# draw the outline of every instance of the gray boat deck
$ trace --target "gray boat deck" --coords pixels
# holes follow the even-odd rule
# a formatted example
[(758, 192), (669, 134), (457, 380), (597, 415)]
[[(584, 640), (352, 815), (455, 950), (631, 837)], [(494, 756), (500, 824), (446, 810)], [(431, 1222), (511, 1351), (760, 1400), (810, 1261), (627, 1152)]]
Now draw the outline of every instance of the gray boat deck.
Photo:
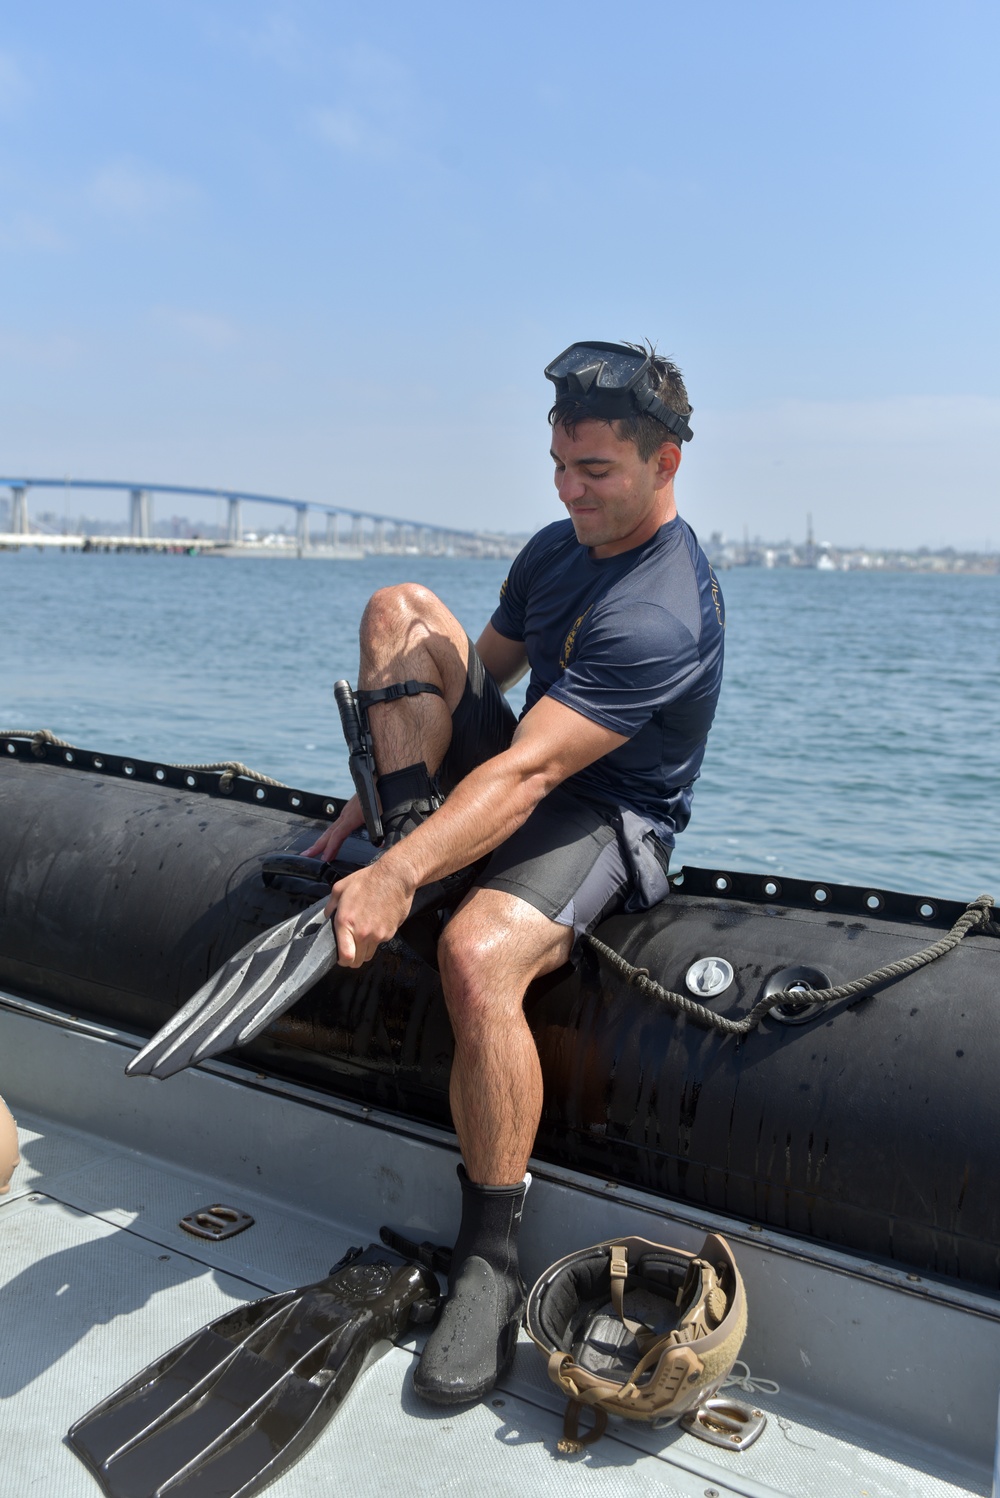
[[(72, 1021), (0, 994), (0, 1090), (19, 1120), (22, 1160), (0, 1214), (0, 1495), (93, 1498), (99, 1487), (62, 1438), (72, 1422), (136, 1371), (237, 1301), (320, 1278), (349, 1245), (376, 1241), (383, 1222), (420, 1239), (450, 1240), (457, 1224), (456, 1148), (450, 1135), (217, 1062), (162, 1083), (124, 1078), (123, 1066), (138, 1043), (126, 1034)], [(672, 1204), (540, 1164), (527, 1199), (523, 1240), (526, 1277), (565, 1253), (624, 1231), (696, 1248), (708, 1226), (728, 1233), (746, 1281), (751, 1323), (743, 1355), (755, 1377), (777, 1380), (781, 1392), (752, 1394), (769, 1421), (759, 1441), (743, 1454), (714, 1448), (688, 1434), (620, 1422), (590, 1451), (570, 1459), (557, 1454), (563, 1404), (531, 1342), (523, 1341), (510, 1379), (482, 1404), (457, 1412), (439, 1411), (416, 1400), (409, 1384), (418, 1341), (404, 1340), (359, 1379), (343, 1407), (303, 1459), (268, 1490), (279, 1498), (400, 1491), (421, 1495), (657, 1495), (661, 1498), (933, 1498), (991, 1491), (1000, 1375), (1000, 1303)], [(254, 1226), (219, 1245), (193, 1239), (177, 1225), (184, 1213), (220, 1200), (252, 1213)]]

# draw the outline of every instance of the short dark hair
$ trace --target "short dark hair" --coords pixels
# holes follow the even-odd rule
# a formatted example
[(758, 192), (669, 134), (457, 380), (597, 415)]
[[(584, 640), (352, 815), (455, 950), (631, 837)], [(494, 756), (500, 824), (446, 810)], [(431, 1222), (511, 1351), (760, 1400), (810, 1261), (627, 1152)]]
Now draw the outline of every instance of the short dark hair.
[[(642, 461), (647, 463), (666, 441), (681, 447), (681, 439), (652, 415), (637, 410), (625, 418), (606, 418), (595, 415), (585, 400), (569, 393), (558, 397), (548, 413), (550, 426), (561, 426), (572, 436), (578, 425), (590, 420), (600, 420), (612, 427), (621, 441), (630, 441), (635, 446)], [(655, 392), (668, 409), (687, 419), (692, 410), (680, 369), (671, 361), (657, 354), (654, 345), (648, 341), (644, 344), (629, 344), (625, 345), (653, 358), (648, 376)]]

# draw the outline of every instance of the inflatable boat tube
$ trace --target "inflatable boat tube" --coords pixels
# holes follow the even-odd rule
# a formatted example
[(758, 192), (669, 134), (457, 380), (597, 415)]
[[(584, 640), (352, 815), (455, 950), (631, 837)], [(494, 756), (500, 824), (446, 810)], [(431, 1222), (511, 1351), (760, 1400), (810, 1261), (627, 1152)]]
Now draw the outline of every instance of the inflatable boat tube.
[[(920, 970), (856, 999), (769, 1016), (747, 1037), (719, 1035), (642, 993), (596, 952), (532, 987), (525, 1007), (542, 1059), (546, 1098), (536, 1154), (583, 1172), (982, 1288), (1000, 1287), (1000, 943), (993, 925)], [(0, 988), (149, 1036), (252, 936), (317, 899), (316, 884), (260, 872), (266, 859), (305, 849), (341, 804), (314, 794), (0, 735)], [(683, 992), (691, 966), (712, 958), (701, 988), (733, 978), (707, 1006), (734, 1019), (797, 976), (813, 986), (840, 985), (914, 953), (948, 932), (964, 905), (882, 891), (690, 868), (675, 877), (672, 895), (650, 913), (607, 920), (595, 934), (667, 989)], [(451, 1034), (436, 971), (417, 952), (429, 950), (428, 930), (412, 922), (361, 971), (334, 970), (234, 1061), (418, 1119), (447, 1125)]]

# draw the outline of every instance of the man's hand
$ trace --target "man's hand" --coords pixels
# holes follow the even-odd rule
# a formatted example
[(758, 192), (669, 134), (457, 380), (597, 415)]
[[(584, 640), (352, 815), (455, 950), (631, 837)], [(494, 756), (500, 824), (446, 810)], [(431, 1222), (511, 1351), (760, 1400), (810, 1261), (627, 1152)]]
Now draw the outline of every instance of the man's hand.
[(347, 876), (333, 885), (325, 913), (333, 919), (339, 965), (358, 969), (372, 958), (380, 944), (392, 938), (409, 915), (416, 887), (411, 885), (390, 859), (384, 855), (370, 865)]
[[(373, 863), (333, 884), (325, 912), (334, 922), (339, 965), (358, 969), (373, 957), (379, 945), (394, 935), (409, 913), (414, 893), (397, 870), (383, 870), (381, 855)], [(332, 861), (347, 837), (365, 825), (358, 796), (353, 795), (336, 820), (302, 855)]]
[(329, 862), (334, 858), (347, 837), (364, 825), (364, 817), (356, 793), (347, 802), (335, 822), (308, 848), (304, 850), (302, 856), (307, 857), (320, 857)]

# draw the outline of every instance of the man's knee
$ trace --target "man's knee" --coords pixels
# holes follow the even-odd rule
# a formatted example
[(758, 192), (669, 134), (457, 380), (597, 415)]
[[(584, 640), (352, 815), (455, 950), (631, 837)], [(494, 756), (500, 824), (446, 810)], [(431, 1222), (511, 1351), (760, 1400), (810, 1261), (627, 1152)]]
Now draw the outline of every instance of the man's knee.
[(438, 945), (438, 961), (447, 1006), (453, 1022), (469, 1022), (487, 1018), (495, 1006), (497, 985), (491, 978), (502, 966), (506, 933), (500, 928), (485, 928), (479, 923), (464, 922), (459, 914), (445, 927)]
[(538, 965), (539, 955), (534, 949), (536, 945), (515, 919), (507, 919), (505, 910), (476, 909), (476, 896), (490, 898), (493, 891), (474, 891), (472, 907), (463, 907), (446, 926), (439, 943), (438, 955), (443, 991), (455, 1034), (475, 1034), (479, 1029), (505, 1022), (520, 1011), (524, 993)]
[(405, 629), (414, 621), (429, 619), (445, 607), (432, 591), (417, 583), (402, 583), (381, 588), (371, 596), (362, 616), (361, 627), (362, 639), (377, 640)]
[[(464, 629), (443, 602), (431, 590), (417, 583), (406, 583), (379, 589), (370, 599), (362, 617), (360, 637), (363, 674), (399, 670), (409, 658), (426, 673), (432, 662), (440, 679), (449, 709), (454, 711), (465, 687), (468, 659), (468, 638)], [(365, 685), (389, 685), (386, 679)]]
[(572, 930), (556, 925), (524, 902), (495, 890), (474, 890), (469, 903), (461, 908), (446, 926), (438, 946), (439, 965), (447, 1007), (454, 1027), (488, 1022), (520, 1007), (525, 990), (534, 978), (558, 968), (567, 960), (572, 944)]

